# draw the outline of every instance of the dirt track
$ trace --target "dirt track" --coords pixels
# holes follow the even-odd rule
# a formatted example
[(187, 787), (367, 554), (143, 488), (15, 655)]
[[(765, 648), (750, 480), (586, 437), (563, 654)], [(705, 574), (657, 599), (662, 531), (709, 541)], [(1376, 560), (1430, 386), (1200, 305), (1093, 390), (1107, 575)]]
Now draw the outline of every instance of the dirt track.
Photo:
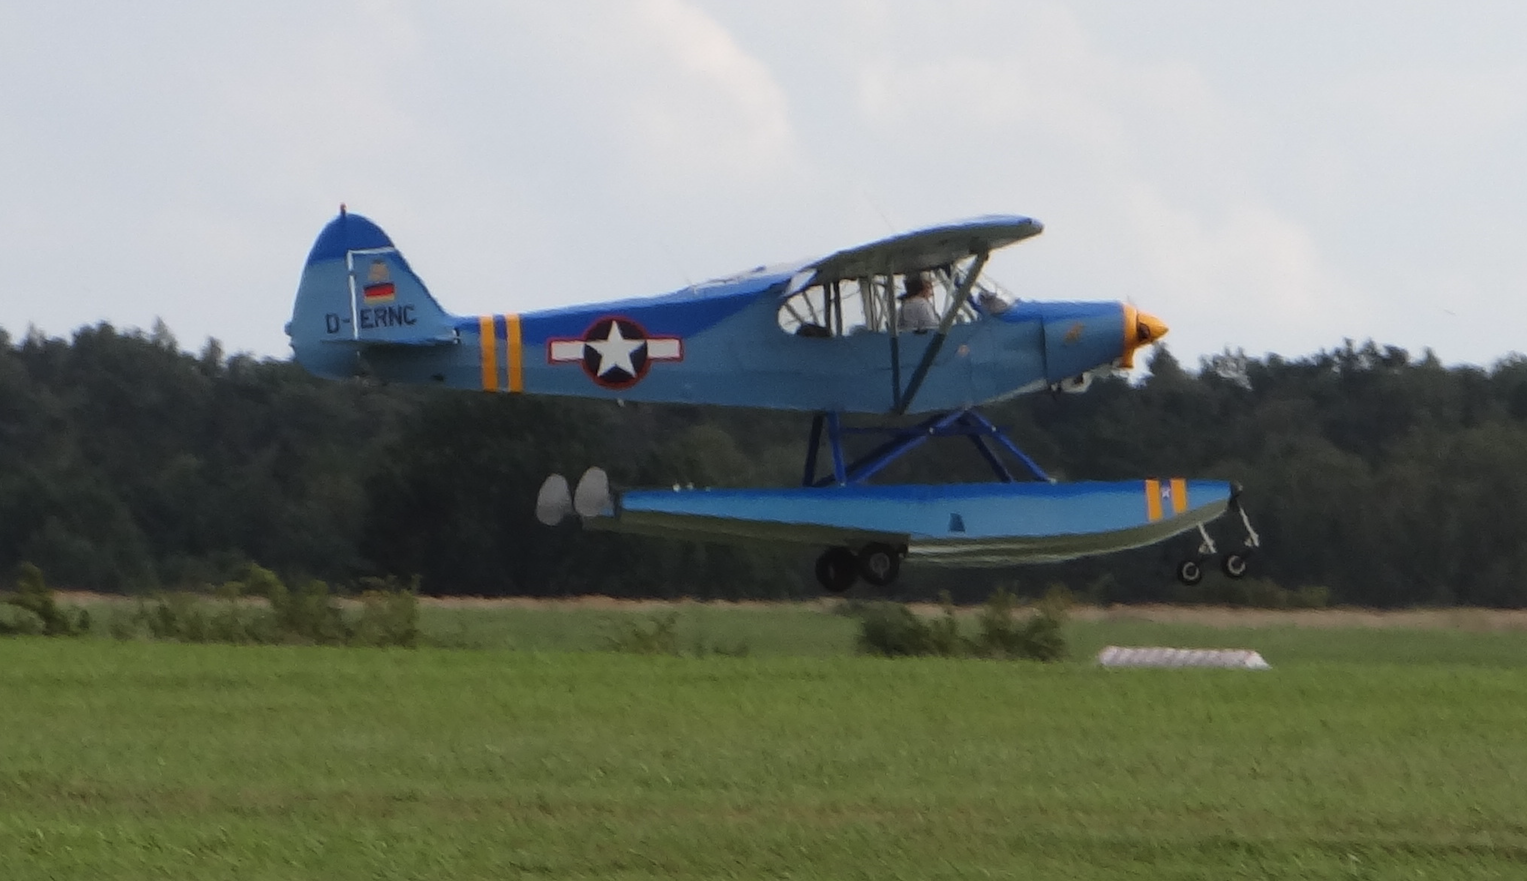
[[(1527, 631), (1527, 611), (1466, 608), (1385, 611), (1355, 608), (1276, 610), (1204, 606), (1142, 605), (1113, 607), (1077, 606), (1071, 609), (1072, 616), (1080, 620), (1139, 620), (1160, 623), (1178, 623), (1222, 627), (1269, 627), (1451, 629), (1474, 631)], [(422, 599), (421, 604), (446, 608), (510, 608), (593, 609), (617, 611), (646, 612), (699, 604), (691, 600), (636, 600), (597, 596), (583, 596), (563, 599), (459, 597)], [(829, 611), (842, 601), (825, 598), (786, 604), (760, 601), (716, 601), (704, 604), (713, 608), (766, 609), (783, 604)], [(941, 608), (934, 604), (914, 604), (913, 609), (924, 614), (937, 614)], [(974, 613), (977, 609), (967, 606), (960, 611)]]
[[(1264, 627), (1450, 629), (1481, 632), (1498, 631), (1527, 631), (1527, 610), (1459, 609), (1424, 609), (1389, 611), (1352, 608), (1313, 610), (1271, 610), (1210, 606), (1120, 605), (1107, 607), (1079, 606), (1071, 608), (1072, 617), (1081, 620), (1139, 620), (1160, 623), (1177, 623), (1219, 627)], [(636, 600), (597, 596), (582, 596), (563, 599), (459, 597), (421, 599), (422, 605), (446, 608), (483, 608), (593, 609), (614, 611), (647, 612), (698, 604), (691, 600)], [(713, 608), (762, 609), (785, 605), (831, 611), (841, 600), (825, 598), (786, 604), (760, 601), (716, 601), (703, 604)], [(942, 610), (936, 604), (914, 604), (913, 608), (921, 614), (937, 614)], [(967, 606), (959, 611), (972, 614), (978, 610)]]
[(1527, 631), (1527, 610), (1502, 610), (1469, 608), (1380, 611), (1371, 609), (1343, 608), (1316, 610), (1273, 610), (1218, 607), (1186, 607), (1159, 605), (1142, 606), (1079, 607), (1072, 610), (1073, 617), (1084, 620), (1141, 620), (1162, 623), (1179, 623), (1223, 627), (1271, 627), (1290, 626), (1314, 628), (1347, 628), (1449, 629), (1478, 632)]
[[(1241, 627), (1297, 627), (1339, 629), (1364, 628), (1442, 629), (1481, 632), (1527, 631), (1527, 610), (1504, 610), (1469, 608), (1384, 611), (1354, 608), (1314, 610), (1271, 610), (1210, 606), (1120, 605), (1107, 607), (1075, 606), (1070, 614), (1079, 621), (1128, 620), (1199, 625), (1222, 628)], [(420, 604), (426, 607), (461, 609), (581, 609), (644, 613), (701, 604), (691, 600), (624, 599), (592, 595), (552, 599), (521, 597), (421, 597)], [(763, 610), (784, 605), (830, 611), (842, 601), (823, 598), (789, 603), (754, 601), (716, 601), (702, 604), (711, 608)], [(84, 592), (58, 592), (59, 601), (71, 604), (97, 604), (126, 601), (124, 597)], [(941, 608), (934, 604), (913, 604), (919, 614), (937, 615)], [(978, 610), (965, 606), (959, 612), (972, 615)]]
[[(1144, 606), (1072, 606), (1071, 617), (1086, 621), (1133, 620), (1175, 624), (1201, 624), (1210, 628), (1395, 628), (1428, 631), (1527, 631), (1527, 609), (1403, 609), (1399, 611), (1378, 611), (1374, 609), (1240, 609), (1227, 606)], [(421, 605), (450, 609), (602, 609), (625, 612), (649, 612), (702, 604), (691, 600), (626, 600), (593, 596), (550, 600), (531, 597), (426, 597), (420, 600)], [(763, 602), (759, 600), (703, 603), (715, 609), (768, 609), (783, 605), (832, 611), (842, 600), (819, 599), (788, 603)], [(924, 615), (940, 614), (942, 608), (932, 603), (915, 603), (912, 608)], [(976, 615), (976, 609), (966, 606), (959, 611)]]

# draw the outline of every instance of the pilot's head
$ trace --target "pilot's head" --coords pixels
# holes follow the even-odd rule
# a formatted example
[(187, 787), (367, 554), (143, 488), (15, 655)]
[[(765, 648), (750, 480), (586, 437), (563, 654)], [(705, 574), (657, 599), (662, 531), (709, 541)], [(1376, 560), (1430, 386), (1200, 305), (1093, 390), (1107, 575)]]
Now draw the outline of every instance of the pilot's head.
[(932, 287), (926, 276), (921, 272), (905, 275), (905, 292), (902, 298), (909, 298), (923, 296), (932, 296)]

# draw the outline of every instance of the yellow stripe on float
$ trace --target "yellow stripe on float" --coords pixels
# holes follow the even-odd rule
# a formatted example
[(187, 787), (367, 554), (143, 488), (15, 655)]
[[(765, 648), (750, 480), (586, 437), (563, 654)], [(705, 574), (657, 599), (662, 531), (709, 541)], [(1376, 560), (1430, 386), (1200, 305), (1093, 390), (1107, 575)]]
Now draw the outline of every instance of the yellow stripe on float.
[(1145, 484), (1145, 490), (1147, 514), (1148, 521), (1154, 522), (1162, 519), (1162, 502), (1160, 488), (1160, 481), (1156, 479), (1146, 479)]
[(493, 318), (489, 316), (479, 316), (479, 340), (482, 389), (486, 391), (496, 391), (498, 386), (497, 355), (497, 342), (495, 338)]
[(520, 315), (515, 314), (506, 316), (508, 377), (508, 391), (518, 393), (524, 391), (523, 374), (523, 345)]
[(1187, 487), (1185, 478), (1172, 478), (1170, 482), (1170, 489), (1172, 508), (1172, 514), (1177, 515), (1185, 513), (1188, 507), (1187, 500)]

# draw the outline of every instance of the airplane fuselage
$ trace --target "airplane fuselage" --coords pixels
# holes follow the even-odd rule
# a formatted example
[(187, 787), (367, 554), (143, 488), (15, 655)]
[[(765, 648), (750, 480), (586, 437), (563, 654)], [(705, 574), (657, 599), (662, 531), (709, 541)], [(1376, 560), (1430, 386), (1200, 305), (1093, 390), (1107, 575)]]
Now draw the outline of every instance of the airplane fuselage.
[[(1130, 350), (1131, 309), (1117, 302), (1019, 302), (999, 314), (969, 313), (973, 319), (951, 324), (943, 341), (935, 333), (860, 329), (832, 337), (789, 333), (780, 323), (780, 306), (798, 267), (764, 270), (663, 295), (539, 311), (461, 317), (442, 312), (380, 229), (357, 215), (340, 215), (320, 237), (305, 268), (290, 331), (298, 361), (315, 374), (338, 378), (367, 374), (386, 381), (498, 392), (851, 413), (890, 413), (931, 345), (938, 349), (905, 413), (955, 410), (1054, 385), (1119, 362)], [(385, 278), (387, 283), (367, 284), (367, 266), (373, 279)]]
[[(590, 308), (473, 317), (457, 323), (460, 344), (451, 347), (371, 349), (365, 355), (370, 371), (384, 380), (503, 392), (819, 411), (886, 413), (893, 408), (893, 363), (885, 333), (820, 339), (785, 334), (778, 328), (770, 302), (739, 296), (734, 314), (693, 315), (679, 304), (610, 303)], [(1060, 346), (1067, 332), (1123, 340), (1123, 315), (1116, 303), (1036, 303), (1020, 304), (1003, 316), (952, 327), (908, 413), (962, 408), (1041, 388), (1117, 360), (1121, 343), (1110, 348), (1104, 340), (1077, 339), (1060, 353), (1064, 366), (1050, 370), (1045, 330), (1061, 323)], [(905, 374), (921, 359), (934, 335), (903, 333), (897, 341)]]

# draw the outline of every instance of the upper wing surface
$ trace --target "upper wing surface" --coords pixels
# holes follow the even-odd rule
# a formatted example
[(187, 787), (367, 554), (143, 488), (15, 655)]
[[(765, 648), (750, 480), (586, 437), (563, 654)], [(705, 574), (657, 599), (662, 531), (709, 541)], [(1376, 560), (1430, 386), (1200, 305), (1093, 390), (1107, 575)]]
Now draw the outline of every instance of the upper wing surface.
[(1038, 234), (1043, 230), (1042, 224), (1030, 218), (1012, 215), (989, 215), (968, 220), (905, 233), (834, 253), (808, 266), (814, 272), (806, 285), (826, 283), (839, 280), (911, 273), (937, 268), (977, 254), (988, 252)]

